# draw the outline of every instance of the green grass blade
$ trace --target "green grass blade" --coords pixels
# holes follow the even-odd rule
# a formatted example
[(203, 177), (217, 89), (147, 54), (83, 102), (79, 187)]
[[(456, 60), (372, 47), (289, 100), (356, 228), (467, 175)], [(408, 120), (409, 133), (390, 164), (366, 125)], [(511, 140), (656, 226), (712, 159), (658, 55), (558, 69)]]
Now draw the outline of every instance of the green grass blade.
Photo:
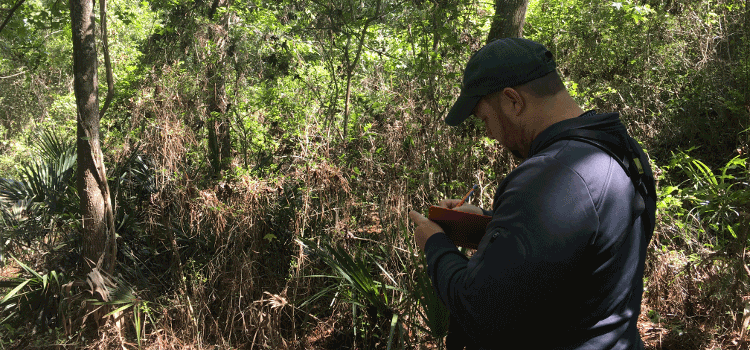
[(132, 305), (133, 301), (131, 300), (120, 300), (102, 301), (98, 301), (95, 299), (88, 299), (88, 301), (90, 301), (92, 305), (98, 306), (103, 305), (120, 305), (125, 304)]
[(356, 343), (357, 333), (357, 323), (356, 325), (357, 315), (358, 306), (356, 303), (352, 303), (352, 314), (353, 330), (354, 340)]
[(10, 312), (6, 317), (1, 320), (0, 321), (0, 325), (4, 325), (8, 323), (17, 313), (18, 312)]
[(398, 323), (399, 314), (394, 313), (391, 321), (389, 335), (387, 343), (387, 350), (391, 350), (393, 342), (393, 338), (395, 329)]
[(42, 280), (42, 276), (34, 270), (27, 266), (14, 257), (12, 258), (25, 270), (30, 273), (34, 275), (37, 279)]
[(716, 177), (711, 169), (704, 163), (697, 159), (693, 159), (693, 164), (698, 170), (697, 172), (702, 179), (711, 185), (715, 186), (719, 184), (718, 183)]
[(449, 311), (437, 295), (433, 287), (429, 277), (424, 269), (419, 269), (416, 273), (416, 279), (414, 287), (413, 297), (418, 301), (418, 313), (423, 319), (426, 325), (429, 329), (428, 333), (436, 339), (440, 339), (448, 333)]
[(118, 308), (113, 311), (110, 312), (103, 317), (105, 318), (111, 315), (115, 314), (128, 308), (134, 305), (132, 304), (129, 304), (122, 306)]
[(54, 283), (59, 286), (60, 285), (63, 283), (60, 283), (60, 275), (54, 270), (50, 271), (51, 278), (54, 279)]
[(336, 289), (337, 287), (336, 285), (332, 285), (325, 288), (319, 291), (304, 301), (298, 307), (303, 308), (308, 304), (317, 300)]
[(379, 262), (375, 261), (375, 263), (377, 266), (393, 284), (395, 286), (397, 286), (398, 285), (394, 278), (392, 277), (390, 273), (388, 273), (385, 269)]
[(13, 298), (18, 292), (20, 290), (27, 285), (27, 284), (32, 281), (30, 279), (26, 279), (13, 289), (1, 300), (0, 301), (0, 305), (4, 304), (7, 301)]
[(337, 275), (307, 275), (303, 277), (310, 278), (325, 278), (340, 279), (341, 277)]
[(138, 346), (138, 350), (142, 348), (141, 339), (141, 317), (140, 306), (134, 306), (134, 327), (135, 327)]

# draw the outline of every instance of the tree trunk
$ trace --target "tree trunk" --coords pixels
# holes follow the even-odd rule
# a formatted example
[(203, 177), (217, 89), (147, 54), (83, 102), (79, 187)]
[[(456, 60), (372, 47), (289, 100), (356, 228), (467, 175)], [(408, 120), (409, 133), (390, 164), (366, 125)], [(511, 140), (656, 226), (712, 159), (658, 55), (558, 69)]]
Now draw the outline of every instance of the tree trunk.
[(487, 43), (497, 39), (511, 37), (523, 37), (523, 28), (527, 8), (529, 0), (495, 0), (495, 14), (493, 18), (491, 28), (487, 39)]
[(207, 101), (208, 109), (207, 125), (208, 135), (209, 159), (213, 176), (220, 176), (221, 172), (229, 167), (231, 160), (231, 145), (230, 122), (228, 115), (228, 106), (225, 86), (226, 82), (223, 69), (226, 64), (227, 52), (225, 45), (228, 39), (229, 23), (227, 18), (214, 18), (219, 8), (227, 5), (225, 0), (213, 0), (206, 16), (211, 21), (223, 23), (212, 23), (208, 25), (208, 37), (216, 44), (219, 57), (207, 67), (207, 76), (209, 88)]
[[(208, 133), (209, 158), (214, 176), (219, 176), (222, 171), (228, 169), (231, 161), (231, 145), (230, 122), (228, 115), (228, 105), (226, 93), (226, 82), (224, 68), (227, 63), (227, 51), (225, 47), (228, 39), (228, 25), (226, 22), (221, 24), (208, 24), (208, 37), (216, 44), (219, 57), (207, 67), (208, 93), (207, 103), (208, 121), (207, 125)], [(223, 1), (215, 0), (212, 8), (223, 5)]]
[(70, 0), (73, 50), (74, 86), (77, 108), (77, 186), (80, 198), (83, 236), (83, 257), (88, 261), (93, 262), (98, 270), (109, 273), (113, 271), (116, 253), (112, 209), (99, 138), (99, 111), (97, 69), (97, 52), (95, 38), (95, 24), (92, 0)]
[(227, 115), (227, 104), (225, 84), (225, 80), (218, 66), (209, 70), (209, 84), (211, 85), (210, 94), (208, 101), (208, 137), (210, 156), (209, 157), (214, 175), (219, 175), (221, 171), (227, 169), (231, 160), (231, 147), (230, 122)]
[(366, 37), (368, 28), (372, 22), (376, 20), (380, 15), (381, 0), (378, 0), (376, 4), (375, 10), (372, 16), (367, 18), (359, 35), (355, 56), (352, 60), (349, 56), (348, 41), (344, 49), (344, 64), (346, 68), (347, 81), (345, 101), (344, 119), (343, 126), (343, 141), (347, 143), (347, 137), (349, 118), (350, 108), (351, 82), (354, 71), (359, 62)]

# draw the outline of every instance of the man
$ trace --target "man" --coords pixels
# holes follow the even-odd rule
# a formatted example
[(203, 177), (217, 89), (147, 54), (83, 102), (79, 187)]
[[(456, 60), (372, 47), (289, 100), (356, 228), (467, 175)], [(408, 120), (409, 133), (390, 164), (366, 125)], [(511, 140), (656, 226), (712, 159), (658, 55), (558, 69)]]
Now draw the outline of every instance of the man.
[(425, 253), (431, 279), (440, 297), (450, 310), (453, 333), (448, 336), (449, 348), (490, 349), (643, 349), (636, 325), (642, 296), (644, 262), (653, 227), (655, 208), (653, 177), (646, 157), (627, 132), (616, 113), (599, 115), (591, 111), (585, 113), (569, 95), (558, 75), (552, 55), (543, 45), (526, 39), (508, 38), (490, 43), (472, 56), (465, 70), (461, 93), (445, 120), (448, 125), (457, 125), (472, 115), (483, 120), (488, 134), (524, 161), (506, 177), (497, 190), (491, 213), (469, 204), (456, 208), (459, 200), (443, 200), (439, 206), (493, 216), (477, 251), (470, 259), (461, 253), (438, 225), (413, 210), (409, 216), (415, 224), (415, 241)]

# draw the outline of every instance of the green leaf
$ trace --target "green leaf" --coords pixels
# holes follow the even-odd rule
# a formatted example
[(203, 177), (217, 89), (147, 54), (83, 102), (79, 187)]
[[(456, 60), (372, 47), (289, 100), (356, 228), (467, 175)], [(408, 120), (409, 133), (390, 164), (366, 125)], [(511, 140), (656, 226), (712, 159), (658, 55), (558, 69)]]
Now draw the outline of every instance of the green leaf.
[(110, 312), (104, 316), (105, 318), (111, 315), (115, 314), (128, 308), (134, 305), (132, 304), (127, 304), (114, 310)]
[(730, 233), (732, 236), (732, 237), (736, 239), (737, 237), (737, 235), (735, 231), (731, 225), (729, 225), (728, 224), (727, 229)]
[(14, 257), (12, 258), (25, 270), (30, 273), (34, 275), (37, 279), (42, 280), (42, 276), (38, 273), (26, 265), (24, 264)]
[[(424, 268), (419, 268), (416, 272), (416, 279), (412, 294), (419, 304), (419, 314), (427, 327), (426, 332), (436, 339), (441, 339), (448, 333), (449, 311), (437, 295), (428, 276)], [(417, 321), (413, 319), (412, 324), (418, 325)]]
[(391, 320), (390, 327), (389, 335), (387, 345), (387, 350), (389, 350), (392, 348), (394, 331), (398, 322), (399, 315), (395, 313), (394, 313)]
[(7, 301), (14, 297), (17, 293), (20, 290), (24, 287), (30, 282), (31, 282), (31, 279), (26, 279), (13, 289), (1, 300), (0, 301), (0, 305), (4, 304)]

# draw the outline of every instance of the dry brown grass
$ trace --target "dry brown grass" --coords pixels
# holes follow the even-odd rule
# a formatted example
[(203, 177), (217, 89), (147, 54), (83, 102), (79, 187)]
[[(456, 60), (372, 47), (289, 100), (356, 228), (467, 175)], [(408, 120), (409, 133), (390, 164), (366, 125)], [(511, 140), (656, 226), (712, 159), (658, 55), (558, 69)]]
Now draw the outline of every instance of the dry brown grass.
[[(291, 349), (324, 348), (351, 342), (351, 307), (338, 301), (330, 310), (330, 296), (301, 309), (298, 305), (329, 283), (326, 279), (304, 277), (324, 270), (321, 262), (310, 258), (293, 240), (297, 237), (325, 237), (353, 249), (368, 249), (380, 246), (391, 256), (380, 262), (403, 287), (413, 283), (413, 243), (408, 233), (409, 224), (406, 214), (411, 209), (421, 210), (444, 196), (439, 190), (458, 176), (468, 183), (480, 181), (488, 191), (496, 180), (472, 169), (481, 161), (488, 161), (497, 175), (506, 172), (510, 157), (491, 144), (480, 160), (470, 160), (475, 155), (449, 151), (458, 144), (456, 139), (481, 132), (471, 127), (452, 130), (419, 114), (403, 117), (390, 116), (373, 126), (372, 131), (355, 142), (344, 145), (332, 143), (316, 123), (310, 123), (293, 161), (286, 165), (278, 176), (267, 179), (242, 176), (232, 181), (215, 182), (192, 175), (187, 159), (192, 149), (200, 149), (195, 133), (172, 111), (187, 107), (177, 91), (164, 87), (158, 100), (145, 98), (134, 108), (133, 127), (143, 126), (142, 148), (157, 171), (157, 192), (151, 195), (145, 219), (149, 239), (161, 245), (162, 269), (149, 278), (162, 279), (161, 283), (139, 293), (151, 304), (151, 317), (156, 321), (145, 326), (145, 348), (258, 348)], [(401, 114), (409, 111), (416, 102), (407, 98), (401, 104)], [(419, 343), (424, 335), (409, 329), (409, 341)], [(204, 242), (197, 249), (185, 249), (186, 241)], [(481, 194), (481, 199), (488, 207), (492, 190)], [(134, 333), (129, 330), (127, 343), (135, 344)], [(349, 154), (360, 154), (357, 159), (348, 159)], [(362, 175), (357, 176), (353, 170), (355, 164)], [(404, 298), (393, 291), (392, 299)], [(437, 171), (413, 171), (409, 169), (432, 169)], [(132, 310), (123, 317), (133, 319)], [(92, 347), (108, 346), (102, 341)], [(460, 193), (446, 193), (455, 197), (464, 194)]]
[(748, 253), (747, 246), (738, 242), (746, 242), (748, 228), (744, 228), (736, 242), (719, 252), (708, 249), (699, 242), (688, 239), (675, 239), (675, 237), (698, 237), (693, 233), (685, 232), (675, 226), (665, 224), (670, 221), (662, 217), (663, 226), (658, 228), (650, 247), (645, 274), (648, 279), (646, 283), (639, 328), (644, 341), (649, 349), (746, 349), (750, 347), (750, 338), (742, 330), (744, 321), (750, 319), (747, 310), (750, 305), (749, 272), (744, 258)]
[[(267, 180), (246, 175), (221, 182), (192, 177), (185, 162), (191, 149), (199, 147), (193, 131), (174, 115), (166, 112), (147, 123), (155, 127), (146, 131), (143, 146), (157, 170), (158, 191), (151, 195), (145, 220), (148, 238), (159, 244), (162, 269), (149, 276), (152, 286), (137, 293), (152, 306), (144, 334), (144, 349), (330, 349), (353, 344), (351, 306), (338, 300), (331, 309), (329, 296), (302, 308), (301, 303), (329, 283), (326, 279), (304, 277), (327, 269), (293, 242), (296, 237), (325, 237), (352, 249), (383, 249), (390, 254), (381, 263), (404, 288), (414, 281), (413, 246), (406, 214), (410, 209), (420, 210), (442, 198), (443, 184), (459, 177), (467, 183), (480, 183), (485, 190), (477, 200), (487, 209), (499, 178), (490, 178), (489, 170), (502, 177), (515, 162), (493, 143), (466, 149), (461, 138), (474, 137), (481, 131), (468, 127), (452, 131), (437, 123), (423, 123), (424, 117), (387, 118), (373, 127), (376, 135), (363, 137), (357, 144), (335, 145), (321, 136), (321, 130), (312, 127), (300, 154), (279, 174)], [(691, 251), (706, 259), (712, 252), (689, 250), (668, 238), (678, 235), (674, 227), (664, 226), (656, 233), (647, 265), (648, 282), (639, 329), (649, 349), (672, 349), (747, 348), (748, 343), (739, 335), (742, 318), (735, 300), (747, 296), (744, 289), (732, 290), (722, 278), (745, 271), (709, 258), (710, 263), (688, 262)], [(88, 349), (136, 348), (132, 310), (125, 311), (124, 344), (115, 330), (108, 327)], [(424, 334), (408, 327), (405, 332), (412, 348), (429, 349), (435, 346)], [(363, 154), (352, 162), (340, 161), (347, 152)], [(351, 164), (356, 164), (362, 175), (356, 176)], [(647, 317), (652, 309), (660, 318)], [(191, 249), (189, 242), (204, 242)], [(408, 147), (403, 142), (409, 138), (413, 141)], [(662, 246), (671, 247), (665, 253), (660, 250)], [(461, 146), (462, 153), (450, 151)], [(446, 193), (457, 197), (464, 193)], [(383, 155), (375, 154), (381, 146)]]
[[(263, 348), (286, 349), (334, 348), (353, 343), (351, 307), (339, 301), (330, 309), (330, 296), (300, 309), (299, 305), (330, 281), (304, 277), (327, 269), (317, 260), (308, 256), (293, 240), (297, 237), (324, 237), (352, 249), (385, 250), (389, 255), (381, 262), (401, 286), (409, 286), (414, 279), (411, 255), (414, 250), (406, 214), (411, 209), (421, 210), (447, 195), (457, 197), (464, 193), (441, 193), (452, 180), (464, 179), (465, 183), (479, 183), (484, 190), (476, 201), (489, 208), (495, 185), (517, 162), (495, 144), (485, 142), (466, 148), (466, 138), (478, 138), (482, 131), (470, 125), (453, 130), (414, 112), (416, 102), (404, 97), (401, 110), (372, 125), (372, 132), (349, 144), (335, 144), (315, 122), (309, 125), (293, 161), (285, 165), (277, 176), (265, 179), (244, 175), (232, 181), (215, 182), (190, 177), (184, 169), (189, 150), (199, 147), (192, 132), (171, 114), (150, 121), (172, 131), (167, 135), (154, 131), (146, 139), (160, 174), (160, 191), (152, 195), (148, 214), (149, 234), (163, 243), (170, 260), (166, 295), (149, 295), (159, 310), (152, 310), (156, 323), (146, 326), (146, 348)], [(705, 258), (711, 253), (688, 250), (671, 240), (677, 234), (674, 227), (661, 227), (655, 236), (646, 272), (648, 280), (640, 326), (645, 343), (656, 349), (709, 348), (720, 346), (742, 349), (736, 314), (728, 317), (726, 311), (736, 312), (736, 305), (721, 304), (729, 294), (718, 293), (726, 288), (718, 276), (726, 276), (727, 265), (690, 263), (688, 257), (693, 251)], [(184, 238), (209, 242), (203, 255), (186, 256), (179, 240)], [(407, 328), (408, 339), (415, 348), (432, 348), (425, 335)], [(672, 247), (666, 253), (653, 248)], [(203, 256), (203, 262), (190, 261)], [(499, 178), (490, 178), (489, 170)]]

